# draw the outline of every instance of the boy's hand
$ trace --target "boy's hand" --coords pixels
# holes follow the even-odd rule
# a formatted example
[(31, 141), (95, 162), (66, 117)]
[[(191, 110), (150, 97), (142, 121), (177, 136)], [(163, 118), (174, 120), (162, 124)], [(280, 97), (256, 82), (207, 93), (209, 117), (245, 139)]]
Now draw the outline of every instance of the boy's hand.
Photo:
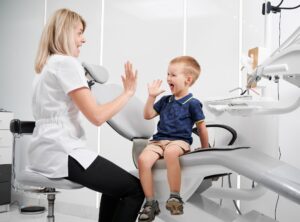
[(150, 97), (154, 97), (155, 98), (162, 93), (166, 91), (165, 90), (161, 88), (162, 80), (155, 80), (151, 83), (149, 83), (147, 84), (148, 88), (148, 92)]

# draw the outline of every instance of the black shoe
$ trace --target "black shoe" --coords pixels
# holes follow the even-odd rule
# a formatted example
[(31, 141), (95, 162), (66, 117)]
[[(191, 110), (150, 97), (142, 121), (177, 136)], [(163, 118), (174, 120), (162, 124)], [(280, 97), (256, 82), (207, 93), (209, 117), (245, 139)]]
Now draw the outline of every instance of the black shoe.
[(158, 215), (160, 212), (158, 201), (154, 200), (149, 202), (148, 201), (144, 204), (143, 209), (139, 214), (140, 214), (139, 219), (138, 217), (138, 222), (150, 222), (154, 220), (156, 215)]
[(172, 197), (172, 196), (167, 200), (166, 205), (166, 209), (170, 211), (171, 215), (179, 215), (183, 214), (183, 204), (184, 204), (181, 198), (179, 197)]

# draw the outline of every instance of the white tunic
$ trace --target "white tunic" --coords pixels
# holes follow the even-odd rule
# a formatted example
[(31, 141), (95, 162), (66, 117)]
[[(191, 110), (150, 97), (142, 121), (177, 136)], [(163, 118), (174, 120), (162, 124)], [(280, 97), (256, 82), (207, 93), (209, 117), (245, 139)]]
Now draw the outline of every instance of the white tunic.
[(48, 60), (41, 74), (37, 75), (34, 80), (33, 89), (32, 105), (34, 117), (36, 121), (36, 126), (34, 130), (31, 145), (29, 149), (29, 169), (50, 178), (60, 178), (68, 176), (68, 154), (75, 158), (85, 169), (97, 158), (97, 153), (91, 151), (86, 148), (86, 140), (84, 131), (81, 125), (81, 121), (78, 109), (72, 101), (68, 93), (76, 89), (84, 87), (88, 87), (87, 80), (84, 74), (84, 70), (80, 63), (75, 57), (60, 55), (52, 55)]

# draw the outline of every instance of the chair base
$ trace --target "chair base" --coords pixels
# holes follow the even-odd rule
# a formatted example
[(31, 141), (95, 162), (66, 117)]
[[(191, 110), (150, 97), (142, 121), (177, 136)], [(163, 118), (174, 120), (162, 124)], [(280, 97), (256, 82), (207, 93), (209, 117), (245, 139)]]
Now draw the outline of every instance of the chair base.
[(48, 204), (48, 209), (47, 222), (53, 222), (55, 221), (54, 210), (55, 194), (51, 193), (49, 194), (47, 194)]
[(46, 207), (40, 206), (28, 206), (24, 207), (21, 207), (20, 209), (20, 213), (23, 214), (28, 214), (30, 215), (35, 214), (39, 214), (44, 213), (46, 209), (44, 208)]
[(8, 212), (10, 209), (10, 204), (6, 204), (4, 205), (0, 205), (0, 213), (4, 212)]

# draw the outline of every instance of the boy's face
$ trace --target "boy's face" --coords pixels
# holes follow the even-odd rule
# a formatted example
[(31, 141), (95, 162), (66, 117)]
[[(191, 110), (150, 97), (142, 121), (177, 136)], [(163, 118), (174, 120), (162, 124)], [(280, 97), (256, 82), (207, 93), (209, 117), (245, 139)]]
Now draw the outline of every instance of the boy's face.
[(178, 96), (182, 96), (180, 95), (186, 94), (189, 88), (191, 77), (185, 74), (184, 71), (185, 65), (182, 63), (173, 63), (175, 64), (170, 64), (168, 68), (168, 72), (167, 81), (169, 85), (171, 91), (173, 95)]
[(72, 50), (72, 54), (74, 57), (78, 57), (80, 53), (80, 49), (79, 48), (83, 45), (81, 44), (85, 43), (85, 39), (83, 35), (83, 26), (81, 22), (79, 22), (75, 27), (74, 31), (74, 35), (75, 45), (73, 49)]

